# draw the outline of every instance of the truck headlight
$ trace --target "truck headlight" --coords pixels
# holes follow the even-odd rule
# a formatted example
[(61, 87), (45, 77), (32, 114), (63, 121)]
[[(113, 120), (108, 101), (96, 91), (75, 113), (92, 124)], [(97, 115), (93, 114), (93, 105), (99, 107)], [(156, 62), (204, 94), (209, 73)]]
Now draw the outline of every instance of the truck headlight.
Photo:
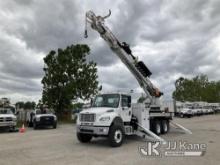
[(36, 121), (40, 121), (40, 117), (36, 117)]
[(104, 117), (102, 117), (98, 120), (101, 121), (109, 121), (110, 119), (110, 117), (108, 116)]
[(57, 117), (55, 116), (54, 115), (54, 120), (57, 121)]
[(16, 116), (15, 118), (14, 116), (13, 121), (16, 122), (17, 120)]

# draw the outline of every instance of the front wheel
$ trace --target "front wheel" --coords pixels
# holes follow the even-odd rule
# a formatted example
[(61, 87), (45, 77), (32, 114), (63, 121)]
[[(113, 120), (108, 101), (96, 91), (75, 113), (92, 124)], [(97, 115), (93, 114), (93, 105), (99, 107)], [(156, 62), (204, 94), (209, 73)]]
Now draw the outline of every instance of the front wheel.
[(184, 114), (182, 112), (180, 115), (181, 118), (184, 118)]
[(87, 134), (77, 133), (77, 137), (79, 141), (83, 143), (87, 143), (91, 141), (92, 137), (92, 135)]
[(33, 125), (34, 130), (36, 130), (38, 127), (35, 121), (34, 120)]
[(115, 125), (111, 126), (109, 131), (109, 135), (108, 139), (109, 139), (110, 146), (114, 147), (118, 147), (122, 145), (124, 138), (124, 132), (122, 127), (120, 126)]
[(56, 129), (57, 127), (57, 123), (54, 123), (53, 125), (53, 129)]
[(28, 127), (32, 127), (33, 125), (33, 123), (29, 121), (27, 121), (27, 125)]

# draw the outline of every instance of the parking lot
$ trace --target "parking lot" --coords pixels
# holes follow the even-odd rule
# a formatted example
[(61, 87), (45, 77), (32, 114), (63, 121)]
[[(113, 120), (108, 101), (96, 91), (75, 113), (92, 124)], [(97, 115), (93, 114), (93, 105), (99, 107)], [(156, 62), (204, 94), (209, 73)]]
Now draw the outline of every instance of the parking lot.
[(139, 165), (146, 164), (160, 164), (164, 165), (168, 164), (170, 165), (175, 164), (179, 165), (183, 164), (192, 165), (198, 164), (199, 165), (207, 164), (212, 165), (217, 165), (220, 161), (219, 153), (220, 143), (219, 141), (220, 137), (220, 115), (210, 115), (208, 116), (196, 117), (188, 119), (189, 118), (181, 119), (174, 119), (179, 123), (190, 129), (193, 133), (192, 135), (180, 133), (172, 129), (170, 133), (162, 136), (167, 140), (185, 140), (191, 143), (203, 143), (207, 144), (207, 151), (203, 157), (164, 157), (160, 158), (156, 157), (145, 157), (138, 152), (138, 147), (145, 145), (145, 141), (134, 136), (127, 138), (122, 146), (118, 148), (112, 148), (108, 146), (108, 140), (101, 138), (93, 139), (91, 143), (85, 144), (79, 143), (76, 137), (76, 130), (74, 125), (67, 124), (59, 125), (57, 129), (47, 129), (33, 130), (28, 128), (24, 134), (20, 133), (0, 133), (0, 165), (40, 165), (44, 164), (51, 165), (63, 165), (82, 164), (89, 165), (110, 164), (108, 165), (117, 164), (132, 164), (130, 165), (139, 164)]

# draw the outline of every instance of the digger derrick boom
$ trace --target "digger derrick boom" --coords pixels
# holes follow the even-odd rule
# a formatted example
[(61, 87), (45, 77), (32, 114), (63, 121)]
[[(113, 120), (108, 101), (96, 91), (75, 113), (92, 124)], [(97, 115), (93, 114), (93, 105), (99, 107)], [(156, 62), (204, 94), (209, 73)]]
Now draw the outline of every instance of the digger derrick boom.
[(105, 19), (111, 15), (111, 11), (109, 9), (109, 13), (108, 15), (103, 17), (101, 16), (96, 16), (94, 12), (89, 10), (86, 14), (85, 23), (86, 28), (85, 31), (85, 38), (89, 37), (88, 36), (87, 31), (87, 23), (91, 24), (91, 28), (98, 32), (100, 35), (107, 43), (111, 49), (120, 59), (126, 66), (135, 77), (141, 87), (142, 87), (146, 94), (148, 98), (150, 98), (152, 103), (153, 98), (159, 98), (163, 93), (158, 90), (152, 83), (149, 78), (152, 73), (150, 71), (145, 64), (141, 61), (137, 61), (137, 58), (133, 56), (129, 47), (128, 45), (127, 47), (125, 42), (124, 45), (118, 41), (118, 40), (107, 26), (105, 26)]

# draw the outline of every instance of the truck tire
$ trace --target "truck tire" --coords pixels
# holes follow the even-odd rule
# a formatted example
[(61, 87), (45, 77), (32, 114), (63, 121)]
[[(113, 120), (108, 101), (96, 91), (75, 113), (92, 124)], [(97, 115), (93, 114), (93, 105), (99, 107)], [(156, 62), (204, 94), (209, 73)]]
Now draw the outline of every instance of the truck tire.
[(114, 147), (118, 147), (122, 145), (124, 138), (124, 131), (122, 127), (123, 126), (116, 125), (112, 125), (110, 128), (109, 132), (109, 136), (108, 138), (110, 146)]
[(153, 129), (153, 132), (158, 135), (162, 134), (161, 133), (161, 124), (159, 120), (154, 120), (152, 125)]
[(92, 137), (92, 135), (80, 133), (77, 133), (77, 137), (79, 141), (83, 143), (87, 143), (91, 141)]
[(161, 133), (163, 134), (167, 134), (165, 133), (169, 132), (169, 121), (167, 120), (162, 120), (161, 123)]
[(15, 132), (16, 131), (16, 127), (14, 126), (10, 128), (9, 131), (10, 132)]
[(33, 123), (33, 128), (35, 131), (38, 127), (35, 121)]
[(181, 118), (184, 118), (184, 114), (182, 112), (180, 115)]
[(29, 127), (33, 127), (33, 123), (29, 121), (27, 121), (27, 126)]
[(53, 129), (56, 129), (57, 128), (57, 124), (56, 121), (53, 125)]

